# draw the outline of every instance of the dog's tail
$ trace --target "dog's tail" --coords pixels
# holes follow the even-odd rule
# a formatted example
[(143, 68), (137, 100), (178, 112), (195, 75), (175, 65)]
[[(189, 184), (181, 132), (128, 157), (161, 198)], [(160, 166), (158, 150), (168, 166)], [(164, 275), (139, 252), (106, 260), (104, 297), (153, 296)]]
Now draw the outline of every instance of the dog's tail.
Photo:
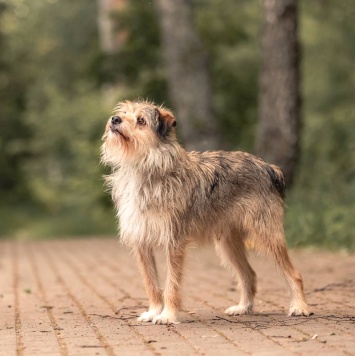
[(279, 167), (275, 165), (267, 164), (266, 167), (267, 172), (270, 178), (272, 184), (283, 200), (285, 197), (286, 185), (286, 181), (284, 173)]

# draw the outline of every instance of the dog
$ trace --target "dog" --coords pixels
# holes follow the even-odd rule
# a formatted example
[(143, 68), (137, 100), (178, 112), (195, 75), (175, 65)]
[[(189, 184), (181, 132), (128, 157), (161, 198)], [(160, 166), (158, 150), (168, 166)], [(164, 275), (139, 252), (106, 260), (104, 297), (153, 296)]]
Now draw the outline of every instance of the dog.
[[(251, 154), (237, 151), (187, 152), (177, 141), (175, 131), (176, 119), (170, 110), (145, 100), (118, 102), (106, 125), (101, 152), (101, 161), (112, 168), (112, 174), (106, 178), (118, 216), (121, 242), (129, 246), (136, 256), (149, 299), (149, 310), (141, 314), (137, 321), (151, 321), (155, 324), (165, 324), (178, 323), (182, 308), (181, 285), (185, 252), (188, 245), (209, 243), (213, 242), (224, 265), (231, 267), (238, 278), (241, 295), (239, 304), (224, 310), (229, 316), (252, 313), (254, 296), (256, 292), (256, 275), (246, 258), (246, 244), (253, 245), (257, 251), (273, 260), (283, 273), (290, 287), (292, 297), (289, 315), (310, 315), (304, 294), (302, 278), (290, 261), (284, 237), (284, 212), (285, 180), (283, 172), (277, 166), (268, 164)], [(167, 256), (167, 275), (164, 293), (160, 289), (156, 264), (153, 252), (158, 246), (164, 249)]]

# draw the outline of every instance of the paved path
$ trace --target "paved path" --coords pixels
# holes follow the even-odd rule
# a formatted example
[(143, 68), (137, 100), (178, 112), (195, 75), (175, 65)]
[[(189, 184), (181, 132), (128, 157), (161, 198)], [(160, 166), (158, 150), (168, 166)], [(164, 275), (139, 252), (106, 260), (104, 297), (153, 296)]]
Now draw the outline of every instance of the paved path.
[(355, 257), (340, 253), (292, 251), (293, 262), (303, 274), (308, 300), (314, 315), (308, 318), (286, 316), (289, 298), (285, 283), (272, 266), (251, 256), (251, 262), (258, 275), (258, 292), (256, 300), (256, 314), (247, 316), (228, 317), (223, 314), (223, 310), (237, 301), (236, 285), (230, 275), (222, 269), (212, 249), (192, 250), (186, 267), (185, 290), (185, 303), (186, 311), (184, 321), (180, 325), (167, 326), (136, 322), (136, 316), (148, 306), (145, 293), (132, 256), (112, 238), (34, 242), (22, 242), (0, 241), (0, 356), (25, 355), (289, 355), (355, 355)]

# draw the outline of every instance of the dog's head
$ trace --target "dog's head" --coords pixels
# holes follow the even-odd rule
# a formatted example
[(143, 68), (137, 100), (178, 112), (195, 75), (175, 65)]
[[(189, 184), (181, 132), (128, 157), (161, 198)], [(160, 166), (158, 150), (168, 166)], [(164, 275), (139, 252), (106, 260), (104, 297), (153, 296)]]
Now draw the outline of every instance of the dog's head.
[(103, 138), (104, 143), (102, 146), (102, 161), (106, 164), (114, 166), (120, 165), (126, 161), (138, 161), (144, 157), (150, 150), (165, 144), (165, 145), (175, 141), (174, 127), (176, 126), (176, 120), (171, 111), (147, 101), (126, 101), (117, 104), (113, 112), (113, 116), (110, 117), (106, 125), (106, 129)]

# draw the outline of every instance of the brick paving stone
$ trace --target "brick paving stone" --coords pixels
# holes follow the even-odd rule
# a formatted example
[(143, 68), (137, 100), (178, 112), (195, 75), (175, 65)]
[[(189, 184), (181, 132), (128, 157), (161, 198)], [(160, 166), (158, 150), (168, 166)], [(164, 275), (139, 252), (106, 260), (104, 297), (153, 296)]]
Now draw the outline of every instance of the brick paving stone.
[[(318, 353), (322, 355), (355, 355), (355, 257), (342, 252), (330, 252), (311, 250), (291, 251), (292, 260), (303, 276), (307, 298), (314, 315), (307, 317), (288, 317), (289, 295), (285, 281), (272, 264), (250, 255), (250, 261), (258, 276), (258, 291), (255, 302), (255, 314), (236, 317), (230, 317), (223, 314), (224, 309), (237, 303), (239, 295), (237, 285), (230, 273), (221, 267), (218, 259), (211, 248), (195, 249), (190, 251), (185, 268), (184, 291), (184, 311), (182, 324), (168, 326), (137, 322), (136, 318), (149, 305), (133, 256), (113, 238), (88, 238), (44, 241), (18, 241), (0, 240), (0, 356), (25, 355), (188, 355), (305, 355)], [(164, 256), (158, 253), (158, 261), (160, 276), (165, 274)]]

